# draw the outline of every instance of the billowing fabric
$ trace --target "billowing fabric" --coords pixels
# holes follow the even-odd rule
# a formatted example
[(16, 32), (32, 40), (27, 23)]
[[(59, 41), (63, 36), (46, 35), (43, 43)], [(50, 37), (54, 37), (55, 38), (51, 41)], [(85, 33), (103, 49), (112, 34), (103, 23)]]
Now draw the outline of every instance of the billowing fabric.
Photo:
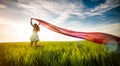
[(87, 40), (101, 44), (120, 44), (120, 37), (108, 34), (99, 32), (79, 32), (66, 29), (58, 27), (47, 22), (39, 19), (34, 18), (32, 19), (38, 21), (40, 25), (42, 25), (47, 28), (55, 32), (69, 36), (73, 37)]

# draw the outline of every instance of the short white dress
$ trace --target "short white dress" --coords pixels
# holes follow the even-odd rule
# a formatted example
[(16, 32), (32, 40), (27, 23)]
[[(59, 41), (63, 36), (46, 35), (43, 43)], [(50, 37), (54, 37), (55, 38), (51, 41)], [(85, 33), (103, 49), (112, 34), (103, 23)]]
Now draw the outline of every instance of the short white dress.
[(36, 32), (33, 28), (32, 34), (30, 38), (31, 41), (39, 41), (39, 36), (38, 38), (37, 30)]

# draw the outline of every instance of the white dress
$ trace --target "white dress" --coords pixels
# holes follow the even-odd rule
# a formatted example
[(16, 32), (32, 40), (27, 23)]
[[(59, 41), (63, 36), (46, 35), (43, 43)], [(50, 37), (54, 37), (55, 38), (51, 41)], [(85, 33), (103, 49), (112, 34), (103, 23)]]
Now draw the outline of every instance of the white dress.
[(36, 32), (33, 28), (32, 34), (30, 38), (31, 41), (39, 41), (39, 36), (38, 38), (37, 30)]

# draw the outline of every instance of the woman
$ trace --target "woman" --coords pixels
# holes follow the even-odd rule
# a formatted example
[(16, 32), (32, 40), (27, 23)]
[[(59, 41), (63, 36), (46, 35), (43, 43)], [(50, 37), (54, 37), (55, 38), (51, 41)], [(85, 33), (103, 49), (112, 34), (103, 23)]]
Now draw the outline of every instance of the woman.
[(38, 47), (40, 46), (36, 43), (39, 41), (38, 33), (37, 35), (38, 31), (40, 31), (40, 30), (39, 26), (35, 23), (36, 24), (32, 24), (32, 19), (34, 18), (31, 18), (30, 23), (33, 28), (32, 34), (30, 38), (31, 42), (30, 46), (31, 45), (32, 48), (33, 42), (37, 48)]

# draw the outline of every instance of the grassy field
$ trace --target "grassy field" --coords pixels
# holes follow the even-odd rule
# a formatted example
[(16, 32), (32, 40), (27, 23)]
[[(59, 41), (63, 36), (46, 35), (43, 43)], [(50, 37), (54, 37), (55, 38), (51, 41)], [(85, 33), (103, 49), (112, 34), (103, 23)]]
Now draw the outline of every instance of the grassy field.
[(119, 50), (115, 51), (116, 52), (111, 52), (109, 48), (108, 50), (106, 47), (106, 45), (102, 45), (87, 41), (75, 41), (71, 42), (65, 41), (67, 42), (40, 42), (38, 43), (45, 46), (43, 47), (30, 47), (29, 42), (21, 42), (5, 43), (1, 43), (0, 46), (0, 66), (120, 66), (120, 54)]

